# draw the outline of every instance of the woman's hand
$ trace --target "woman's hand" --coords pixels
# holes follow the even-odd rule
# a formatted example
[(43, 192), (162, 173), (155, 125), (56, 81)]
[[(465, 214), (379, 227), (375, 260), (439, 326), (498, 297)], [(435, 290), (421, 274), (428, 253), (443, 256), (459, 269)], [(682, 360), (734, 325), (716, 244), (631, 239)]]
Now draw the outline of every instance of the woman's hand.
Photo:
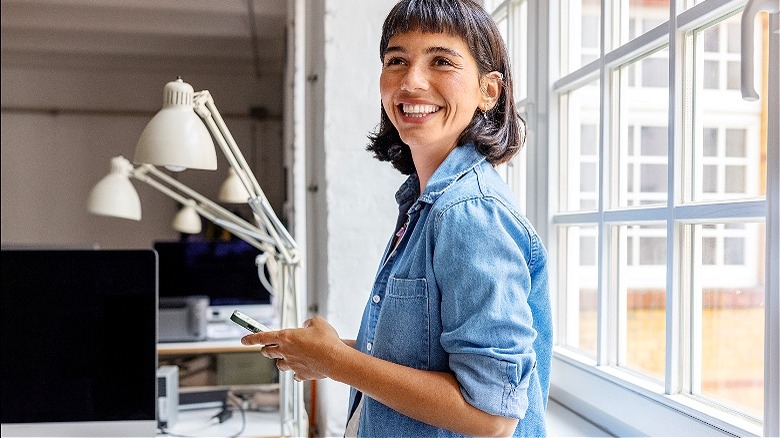
[(335, 329), (323, 318), (318, 315), (304, 322), (302, 328), (289, 329), (251, 334), (240, 339), (243, 345), (264, 345), (261, 351), (263, 355), (276, 360), (277, 368), (281, 371), (293, 371), (295, 379), (300, 381), (318, 379), (329, 377), (329, 373), (338, 357), (340, 349), (350, 348), (345, 342), (340, 339)]

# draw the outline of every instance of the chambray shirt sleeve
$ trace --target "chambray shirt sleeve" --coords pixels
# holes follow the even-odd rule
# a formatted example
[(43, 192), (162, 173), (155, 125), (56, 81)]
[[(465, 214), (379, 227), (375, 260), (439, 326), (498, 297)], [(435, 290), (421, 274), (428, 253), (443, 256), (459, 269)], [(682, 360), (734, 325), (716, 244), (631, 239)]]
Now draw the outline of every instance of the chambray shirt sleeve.
[(522, 419), (528, 407), (527, 388), (537, 360), (532, 346), (537, 333), (532, 326), (532, 314), (527, 299), (531, 289), (531, 281), (528, 264), (531, 254), (530, 235), (514, 215), (499, 201), (489, 197), (461, 201), (441, 212), (437, 218), (433, 266), (437, 284), (441, 292), (442, 346), (449, 354), (449, 364), (460, 385), (462, 394), (468, 403), (490, 414)]

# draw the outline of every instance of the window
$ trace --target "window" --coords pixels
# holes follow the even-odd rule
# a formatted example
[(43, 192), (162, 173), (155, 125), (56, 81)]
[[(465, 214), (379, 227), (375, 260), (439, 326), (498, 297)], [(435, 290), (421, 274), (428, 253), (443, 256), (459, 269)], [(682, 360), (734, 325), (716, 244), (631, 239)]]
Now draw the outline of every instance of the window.
[(552, 397), (617, 435), (711, 435), (725, 432), (737, 435), (777, 435), (780, 431), (780, 368), (778, 282), (780, 234), (778, 142), (778, 59), (770, 57), (770, 40), (777, 52), (777, 35), (770, 36), (771, 15), (761, 12), (755, 22), (757, 102), (741, 98), (741, 23), (744, 0), (495, 0), (483, 3), (500, 20), (510, 53), (524, 53), (512, 63), (528, 84), (515, 97), (529, 119), (529, 142), (523, 168), (516, 166), (513, 182), (550, 253), (556, 332)]
[[(528, 31), (528, 0), (513, 0), (511, 6), (498, 0), (488, 0), (483, 3), (486, 10), (495, 11), (493, 15), (504, 41), (520, 40), (527, 41), (531, 35)], [(526, 105), (529, 86), (529, 74), (531, 70), (528, 60), (528, 45), (507, 45), (511, 61), (513, 77), (514, 96), (518, 103), (518, 109), (523, 119), (527, 121), (528, 116)], [(525, 191), (527, 180), (524, 176), (528, 170), (527, 165), (527, 153), (525, 147), (513, 160), (501, 165), (497, 169), (503, 178), (518, 190), (518, 194)], [(520, 208), (525, 208), (526, 198), (522, 195), (518, 200)]]

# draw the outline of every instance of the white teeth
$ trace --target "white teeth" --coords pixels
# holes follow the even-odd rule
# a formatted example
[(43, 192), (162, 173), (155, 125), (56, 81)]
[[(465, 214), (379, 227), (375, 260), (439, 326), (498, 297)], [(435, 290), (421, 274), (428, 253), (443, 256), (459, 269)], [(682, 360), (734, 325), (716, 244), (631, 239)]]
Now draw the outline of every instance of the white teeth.
[(439, 107), (435, 105), (423, 104), (402, 104), (402, 110), (407, 116), (418, 117), (422, 117), (428, 114), (438, 111)]

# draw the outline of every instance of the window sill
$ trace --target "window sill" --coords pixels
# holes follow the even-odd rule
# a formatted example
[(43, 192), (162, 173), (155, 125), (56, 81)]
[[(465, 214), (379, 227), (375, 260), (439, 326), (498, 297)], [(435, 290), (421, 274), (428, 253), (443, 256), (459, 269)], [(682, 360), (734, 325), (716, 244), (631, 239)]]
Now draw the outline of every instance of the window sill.
[(620, 379), (606, 370), (582, 364), (557, 351), (553, 359), (550, 398), (610, 435), (621, 436), (761, 436), (762, 430), (761, 425), (685, 397), (664, 395)]
[(594, 425), (585, 419), (554, 400), (549, 399), (546, 416), (547, 426), (547, 432), (549, 437), (605, 437), (612, 435)]

